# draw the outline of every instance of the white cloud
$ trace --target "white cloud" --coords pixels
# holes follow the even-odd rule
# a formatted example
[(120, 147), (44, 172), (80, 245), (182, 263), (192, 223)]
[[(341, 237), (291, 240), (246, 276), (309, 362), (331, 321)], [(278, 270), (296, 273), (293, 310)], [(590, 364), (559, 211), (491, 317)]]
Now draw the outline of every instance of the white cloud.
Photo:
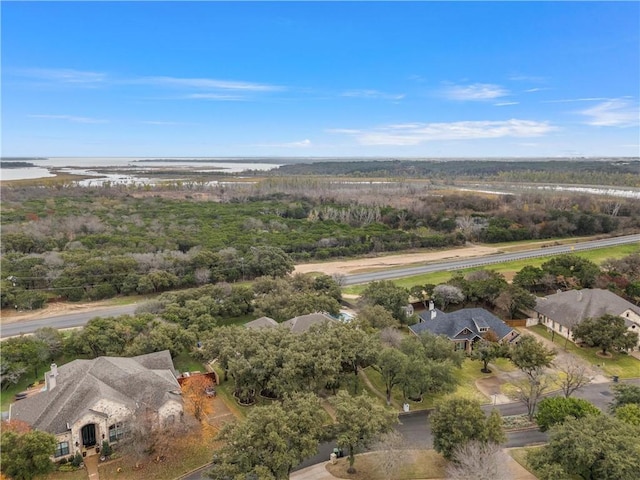
[(284, 87), (280, 86), (250, 82), (240, 81), (234, 81), (205, 78), (189, 78), (160, 76), (154, 77), (142, 77), (132, 82), (139, 83), (163, 86), (184, 87), (200, 89), (225, 90), (260, 92), (284, 90)]
[(107, 79), (107, 75), (101, 72), (85, 71), (70, 69), (57, 69), (35, 68), (28, 68), (24, 69), (9, 69), (9, 73), (13, 73), (20, 76), (60, 83), (65, 83), (79, 85), (86, 85), (90, 86), (105, 82)]
[(517, 105), (521, 102), (502, 102), (493, 104), (495, 106), (506, 106)]
[(87, 117), (74, 116), (70, 115), (61, 115), (39, 114), (33, 114), (27, 116), (31, 118), (36, 118), (54, 120), (61, 120), (76, 123), (94, 124), (101, 123), (107, 123), (107, 120)]
[(444, 89), (444, 93), (445, 97), (452, 100), (465, 101), (484, 101), (502, 97), (509, 95), (509, 91), (498, 85), (477, 83), (476, 84), (451, 86)]
[(417, 123), (389, 125), (367, 130), (337, 129), (329, 130), (330, 133), (344, 133), (354, 137), (361, 145), (396, 145), (401, 146), (416, 145), (426, 142), (444, 140), (461, 140), (512, 137), (538, 137), (557, 129), (547, 122), (540, 122), (525, 120), (511, 119), (504, 121), (466, 121), (446, 123)]
[(358, 90), (352, 90), (341, 93), (343, 97), (354, 97), (370, 99), (397, 100), (401, 100), (406, 96), (403, 94), (390, 94), (382, 92), (376, 90), (366, 89), (362, 89)]
[(564, 103), (585, 102), (602, 101), (609, 100), (608, 98), (604, 97), (586, 97), (584, 98), (564, 99), (550, 100), (542, 101), (542, 103)]
[(633, 104), (629, 101), (621, 99), (610, 99), (594, 106), (577, 112), (582, 115), (588, 117), (587, 124), (595, 126), (615, 126), (619, 127), (634, 126), (640, 124), (640, 111), (637, 104)]

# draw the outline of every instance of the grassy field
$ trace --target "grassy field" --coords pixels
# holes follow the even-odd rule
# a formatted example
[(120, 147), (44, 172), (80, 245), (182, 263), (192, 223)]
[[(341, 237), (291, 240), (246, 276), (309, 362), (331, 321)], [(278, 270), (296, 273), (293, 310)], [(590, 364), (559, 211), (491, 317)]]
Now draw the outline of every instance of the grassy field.
[[(575, 255), (588, 259), (597, 264), (601, 264), (606, 260), (610, 258), (619, 258), (636, 253), (640, 253), (640, 245), (634, 244), (628, 244), (617, 246), (591, 250), (580, 252), (576, 252)], [(555, 256), (549, 256), (502, 263), (483, 267), (472, 268), (460, 270), (463, 274), (482, 269), (490, 269), (505, 275), (508, 279), (524, 267), (528, 265), (538, 267)], [(451, 278), (451, 272), (446, 271), (407, 277), (391, 281), (397, 285), (407, 288), (417, 285), (432, 284), (436, 285), (445, 282)], [(367, 286), (363, 284), (344, 287), (343, 292), (347, 294), (361, 294)]]
[(523, 447), (521, 448), (514, 448), (508, 449), (509, 455), (518, 463), (527, 470), (534, 475), (536, 474), (532, 468), (528, 463), (526, 459), (528, 452), (539, 447)]
[[(565, 342), (565, 338), (559, 335), (555, 335), (553, 341), (559, 351), (564, 349), (566, 344), (566, 350), (583, 358), (593, 365), (602, 369), (606, 375), (616, 375), (622, 378), (635, 378), (640, 377), (640, 360), (626, 354), (618, 353), (612, 353), (610, 358), (604, 358), (596, 354), (601, 349), (584, 347), (579, 347), (571, 341)], [(531, 329), (538, 334), (550, 340), (552, 337), (545, 326), (541, 325), (534, 325)]]

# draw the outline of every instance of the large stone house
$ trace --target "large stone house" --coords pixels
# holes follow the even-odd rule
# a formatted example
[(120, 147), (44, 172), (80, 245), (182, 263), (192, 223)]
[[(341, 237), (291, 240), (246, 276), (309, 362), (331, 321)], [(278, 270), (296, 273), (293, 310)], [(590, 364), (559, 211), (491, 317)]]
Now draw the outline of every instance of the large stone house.
[(409, 327), (414, 334), (418, 335), (426, 331), (436, 335), (444, 335), (452, 341), (456, 350), (463, 350), (468, 353), (472, 351), (473, 344), (481, 339), (490, 331), (494, 333), (500, 342), (510, 342), (516, 339), (519, 334), (498, 317), (481, 308), (470, 308), (446, 313), (430, 306), (429, 310), (419, 313), (420, 322)]
[[(573, 327), (587, 318), (598, 318), (606, 314), (620, 316), (625, 320), (625, 324), (630, 331), (640, 333), (640, 308), (618, 296), (609, 290), (601, 289), (582, 289), (565, 291), (537, 299), (532, 316), (538, 319), (538, 323), (544, 325), (549, 329), (574, 342), (572, 331)], [(640, 348), (640, 339), (638, 345)]]
[(126, 436), (128, 423), (134, 414), (152, 415), (153, 421), (161, 425), (175, 420), (184, 412), (181, 393), (170, 354), (168, 350), (130, 358), (112, 357), (100, 357), (89, 360), (75, 360), (59, 367), (52, 363), (50, 371), (45, 374), (45, 385), (42, 391), (10, 405), (9, 420), (22, 420), (33, 428), (54, 434), (58, 441), (54, 459), (71, 456), (80, 451), (84, 456), (98, 453), (103, 441), (116, 442)]

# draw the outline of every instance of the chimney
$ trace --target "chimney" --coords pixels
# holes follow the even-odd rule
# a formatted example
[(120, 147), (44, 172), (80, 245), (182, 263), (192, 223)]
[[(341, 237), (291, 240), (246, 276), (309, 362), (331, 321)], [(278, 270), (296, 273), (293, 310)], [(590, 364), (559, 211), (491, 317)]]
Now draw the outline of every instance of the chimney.
[(435, 319), (437, 314), (436, 310), (434, 309), (435, 310), (431, 310), (431, 317), (430, 315), (431, 320)]
[(45, 382), (47, 391), (51, 391), (55, 388), (57, 384), (57, 380), (56, 380), (58, 375), (57, 366), (54, 362), (51, 365), (51, 370), (45, 374)]
[(429, 311), (433, 311), (434, 309), (434, 303), (435, 302), (431, 301), (429, 303)]

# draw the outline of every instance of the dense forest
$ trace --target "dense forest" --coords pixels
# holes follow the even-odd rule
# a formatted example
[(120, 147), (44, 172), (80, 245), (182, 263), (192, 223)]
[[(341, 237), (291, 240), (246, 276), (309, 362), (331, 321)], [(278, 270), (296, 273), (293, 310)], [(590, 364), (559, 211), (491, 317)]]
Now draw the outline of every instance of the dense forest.
[(272, 174), (289, 175), (330, 175), (360, 177), (425, 178), (447, 181), (453, 178), (460, 180), (475, 180), (507, 182), (528, 182), (606, 185), (640, 187), (640, 162), (636, 159), (612, 159), (608, 161), (582, 160), (578, 161), (564, 160), (555, 161), (549, 160), (530, 160), (526, 161), (466, 160), (449, 161), (437, 160), (405, 160), (331, 161), (286, 165), (280, 167)]
[(503, 242), (588, 235), (629, 233), (640, 229), (640, 211), (637, 200), (573, 194), (541, 193), (497, 195), (432, 188), (428, 185), (409, 182), (343, 182), (311, 177), (271, 177), (255, 183), (174, 183), (156, 186), (108, 185), (102, 187), (54, 186), (8, 186), (2, 189), (2, 306), (18, 305), (22, 308), (35, 308), (51, 296), (75, 301), (86, 299), (95, 300), (124, 294), (157, 292), (212, 283), (252, 279), (263, 275), (278, 276), (290, 272), (295, 262), (427, 248), (459, 246), (469, 242)]

